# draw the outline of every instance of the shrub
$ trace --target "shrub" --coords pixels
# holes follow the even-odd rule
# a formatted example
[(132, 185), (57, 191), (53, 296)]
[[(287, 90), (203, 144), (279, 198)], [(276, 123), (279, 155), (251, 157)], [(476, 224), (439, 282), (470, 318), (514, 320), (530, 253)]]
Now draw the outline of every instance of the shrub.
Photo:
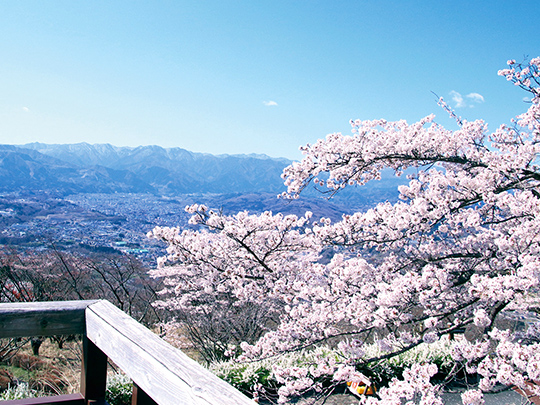
[(21, 383), (16, 386), (12, 387), (12, 386), (8, 387), (4, 392), (0, 393), (0, 401), (11, 400), (15, 400), (19, 399), (32, 398), (40, 396), (40, 394), (38, 391), (30, 389), (27, 383)]
[(107, 402), (111, 405), (131, 405), (132, 389), (133, 385), (131, 380), (126, 375), (122, 374), (115, 374), (108, 377), (107, 383), (106, 398)]
[[(327, 366), (335, 367), (345, 354), (339, 350), (326, 347), (320, 347), (315, 349), (284, 354), (278, 358), (268, 358), (263, 360), (250, 362), (226, 361), (215, 362), (211, 364), (210, 369), (216, 375), (247, 394), (252, 394), (256, 391), (262, 391), (270, 394), (277, 391), (287, 377), (279, 373), (283, 370), (294, 368), (311, 370), (307, 376), (314, 380), (313, 389), (317, 386), (326, 387), (338, 385), (326, 375), (317, 372), (317, 365), (323, 357)], [(432, 363), (436, 364), (441, 374), (447, 373), (452, 367), (453, 363), (451, 355), (455, 343), (447, 339), (442, 339), (432, 344), (421, 344), (413, 349), (394, 357), (377, 361), (370, 364), (361, 372), (370, 378), (372, 383), (378, 386), (387, 384), (394, 377), (401, 378), (404, 370), (416, 364)], [(377, 344), (363, 345), (362, 359), (377, 358), (384, 354), (383, 348)], [(324, 379), (318, 379), (322, 375)]]

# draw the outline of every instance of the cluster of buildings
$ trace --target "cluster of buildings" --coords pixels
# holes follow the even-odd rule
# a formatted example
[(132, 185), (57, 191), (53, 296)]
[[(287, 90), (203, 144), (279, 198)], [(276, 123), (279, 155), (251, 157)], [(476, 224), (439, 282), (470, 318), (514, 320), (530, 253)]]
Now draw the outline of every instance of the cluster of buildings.
[[(162, 243), (148, 238), (146, 234), (156, 226), (183, 226), (187, 224), (188, 216), (184, 211), (185, 204), (177, 200), (167, 199), (145, 194), (78, 194), (62, 198), (61, 204), (56, 204), (49, 198), (12, 196), (7, 200), (5, 195), (0, 202), (0, 219), (3, 220), (0, 229), (0, 244), (17, 246), (33, 249), (46, 249), (53, 244), (58, 247), (72, 248), (79, 247), (99, 251), (119, 251), (135, 255), (144, 261), (155, 263), (156, 258), (164, 254), (164, 247)], [(41, 205), (43, 209), (35, 209)]]

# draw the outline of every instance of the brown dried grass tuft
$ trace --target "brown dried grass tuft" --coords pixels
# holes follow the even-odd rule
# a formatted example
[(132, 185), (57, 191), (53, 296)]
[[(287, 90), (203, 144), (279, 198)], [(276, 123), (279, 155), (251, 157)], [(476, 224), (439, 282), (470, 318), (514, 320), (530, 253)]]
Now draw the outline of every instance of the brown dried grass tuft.
[(72, 341), (63, 342), (63, 348), (58, 348), (58, 344), (47, 339), (42, 344), (39, 351), (39, 356), (33, 356), (30, 344), (23, 346), (19, 352), (12, 357), (9, 363), (11, 372), (16, 375), (17, 379), (28, 383), (30, 388), (55, 395), (68, 394), (79, 392), (80, 388), (82, 345), (79, 339)]

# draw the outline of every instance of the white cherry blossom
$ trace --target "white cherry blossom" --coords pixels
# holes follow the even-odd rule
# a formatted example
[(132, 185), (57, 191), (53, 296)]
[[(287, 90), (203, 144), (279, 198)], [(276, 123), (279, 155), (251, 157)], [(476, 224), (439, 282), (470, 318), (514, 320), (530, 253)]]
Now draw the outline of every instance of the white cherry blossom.
[[(198, 229), (155, 228), (151, 236), (168, 242), (168, 255), (152, 274), (163, 278), (166, 285), (160, 305), (165, 308), (185, 308), (195, 311), (226, 294), (240, 302), (255, 301), (280, 317), (278, 323), (253, 344), (242, 343), (239, 359), (265, 358), (330, 343), (338, 345), (341, 355), (332, 365), (322, 358), (310, 369), (280, 369), (282, 398), (303, 392), (324, 378), (342, 382), (358, 373), (368, 373), (370, 365), (446, 335), (454, 335), (468, 331), (476, 334), (470, 341), (462, 339), (454, 350), (454, 361), (483, 376), (479, 387), (462, 395), (464, 404), (483, 404), (482, 392), (499, 383), (521, 386), (540, 377), (539, 341), (521, 340), (512, 330), (497, 330), (498, 321), (508, 314), (527, 310), (538, 293), (540, 269), (540, 58), (535, 58), (525, 65), (512, 61), (498, 73), (531, 94), (532, 100), (528, 110), (490, 134), (484, 121), (467, 121), (455, 116), (460, 128), (452, 132), (438, 125), (433, 114), (416, 123), (351, 120), (352, 135), (333, 134), (301, 149), (306, 157), (284, 169), (283, 178), (288, 190), (282, 197), (295, 198), (312, 182), (334, 194), (345, 188), (362, 186), (381, 177), (381, 170), (391, 168), (399, 175), (410, 168), (416, 169), (408, 184), (400, 187), (400, 202), (382, 203), (366, 211), (344, 216), (338, 223), (322, 218), (275, 215), (269, 212), (258, 215), (242, 212), (230, 217), (197, 205), (186, 207)], [(399, 404), (417, 399), (422, 403), (438, 404), (440, 389), (430, 382), (437, 370), (432, 364), (417, 364), (404, 374), (403, 380), (394, 380), (378, 391), (378, 396), (362, 398), (363, 403)], [(370, 358), (362, 346), (380, 340), (382, 354)], [(330, 259), (322, 260), (331, 247), (336, 250)]]

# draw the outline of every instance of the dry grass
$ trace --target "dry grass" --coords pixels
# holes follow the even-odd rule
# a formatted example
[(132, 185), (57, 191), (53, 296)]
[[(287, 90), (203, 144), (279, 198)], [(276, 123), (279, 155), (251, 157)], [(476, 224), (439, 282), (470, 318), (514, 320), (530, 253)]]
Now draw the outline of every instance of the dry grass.
[(169, 328), (166, 334), (162, 334), (160, 330), (153, 330), (153, 332), (157, 334), (170, 344), (176, 348), (181, 350), (185, 354), (197, 362), (202, 363), (203, 360), (199, 352), (192, 343), (187, 336), (187, 332), (182, 328)]
[(0, 367), (8, 369), (15, 377), (19, 382), (27, 382), (30, 388), (50, 394), (67, 394), (79, 392), (80, 386), (82, 345), (80, 340), (65, 342), (63, 348), (59, 349), (57, 343), (51, 341), (47, 338), (41, 346), (39, 352), (39, 356), (33, 356), (30, 344), (27, 344), (20, 349), (17, 354), (12, 357), (9, 364), (0, 365)]

